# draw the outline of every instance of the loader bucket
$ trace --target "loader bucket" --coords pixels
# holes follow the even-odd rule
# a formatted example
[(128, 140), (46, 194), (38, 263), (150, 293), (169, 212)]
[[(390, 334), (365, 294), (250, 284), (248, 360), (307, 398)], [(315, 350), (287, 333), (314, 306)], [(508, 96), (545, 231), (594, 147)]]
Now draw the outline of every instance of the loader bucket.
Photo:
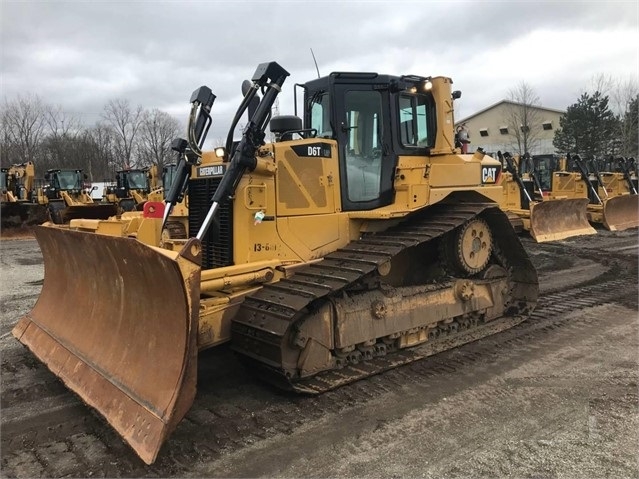
[(47, 220), (47, 211), (45, 206), (37, 204), (21, 202), (7, 202), (2, 204), (0, 210), (1, 228), (20, 227), (31, 226), (43, 223)]
[(147, 246), (131, 238), (115, 237), (74, 231), (53, 226), (38, 226), (35, 232), (44, 260), (45, 277), (41, 293), (32, 311), (19, 320), (12, 334), (33, 352), (47, 367), (88, 404), (99, 411), (147, 464), (154, 462), (161, 445), (189, 409), (195, 396), (197, 357), (196, 337), (199, 305), (201, 244), (194, 238), (178, 253)]
[(92, 204), (67, 206), (62, 212), (63, 222), (66, 223), (73, 219), (106, 219), (117, 214), (117, 205), (109, 203), (96, 203)]
[(532, 204), (530, 210), (530, 234), (539, 243), (544, 242), (560, 240), (575, 236), (583, 235), (596, 234), (596, 230), (590, 225), (587, 215), (587, 207), (589, 200), (586, 198), (550, 200)]
[(603, 208), (603, 222), (605, 227), (612, 231), (620, 231), (639, 226), (639, 208), (638, 195), (629, 194), (611, 197), (604, 201)]

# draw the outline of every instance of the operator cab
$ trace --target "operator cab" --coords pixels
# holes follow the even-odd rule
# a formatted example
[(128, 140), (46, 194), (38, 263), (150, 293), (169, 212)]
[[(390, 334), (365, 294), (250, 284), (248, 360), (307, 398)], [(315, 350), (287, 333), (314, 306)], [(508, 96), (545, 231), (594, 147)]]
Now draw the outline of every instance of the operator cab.
[(146, 170), (136, 169), (130, 169), (128, 170), (122, 170), (116, 173), (116, 196), (119, 198), (129, 198), (131, 190), (143, 191), (147, 193), (150, 191), (148, 177)]
[(83, 188), (83, 180), (87, 179), (87, 175), (83, 175), (81, 170), (48, 170), (45, 174), (45, 180), (49, 181), (49, 186), (45, 188), (45, 195), (51, 200), (58, 199), (58, 191), (66, 191), (72, 194), (78, 194)]
[(543, 191), (548, 191), (552, 189), (552, 185), (553, 173), (559, 170), (559, 157), (551, 154), (547, 154), (545, 155), (533, 155), (532, 158), (535, 173), (536, 173)]
[(177, 164), (167, 164), (169, 165), (164, 165), (162, 175), (162, 186), (165, 192), (165, 193), (169, 191), (174, 181), (176, 174)]
[(393, 76), (374, 73), (353, 73), (339, 72), (305, 83), (304, 88), (304, 127), (309, 130), (316, 130), (316, 137), (337, 140), (339, 153), (342, 206), (344, 211), (370, 210), (391, 204), (394, 197), (394, 174), (399, 156), (427, 156), (434, 145), (436, 130), (435, 102), (429, 87), (429, 79), (416, 76)]

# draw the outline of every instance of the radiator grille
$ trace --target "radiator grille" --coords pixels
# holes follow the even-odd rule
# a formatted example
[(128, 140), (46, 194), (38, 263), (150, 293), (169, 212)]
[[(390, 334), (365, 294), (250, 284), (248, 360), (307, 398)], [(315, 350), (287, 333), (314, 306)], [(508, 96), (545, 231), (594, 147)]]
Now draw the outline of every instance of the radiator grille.
[[(212, 223), (202, 242), (202, 269), (209, 269), (233, 265), (232, 202), (226, 202), (219, 208), (216, 220)], [(196, 236), (208, 212), (210, 205), (210, 200), (221, 180), (221, 176), (213, 178), (195, 179), (189, 181), (188, 191), (189, 219), (189, 237)]]

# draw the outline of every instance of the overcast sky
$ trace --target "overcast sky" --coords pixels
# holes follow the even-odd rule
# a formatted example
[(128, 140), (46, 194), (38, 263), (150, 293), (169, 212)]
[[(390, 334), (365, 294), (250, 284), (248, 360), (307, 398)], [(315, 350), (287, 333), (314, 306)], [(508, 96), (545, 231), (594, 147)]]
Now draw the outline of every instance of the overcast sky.
[(86, 124), (96, 123), (109, 99), (126, 98), (134, 105), (165, 110), (186, 124), (191, 92), (201, 85), (208, 85), (218, 97), (213, 108), (214, 124), (208, 138), (224, 138), (232, 117), (241, 99), (240, 86), (244, 78), (250, 78), (259, 62), (276, 61), (291, 73), (280, 96), (280, 113), (287, 114), (293, 111), (293, 85), (318, 77), (310, 50), (314, 52), (322, 76), (334, 71), (372, 71), (397, 75), (449, 76), (463, 95), (456, 103), (456, 119), (462, 119), (505, 98), (523, 80), (535, 90), (543, 106), (562, 110), (574, 103), (597, 75), (603, 74), (619, 80), (636, 80), (639, 75), (639, 2), (507, 1), (328, 1), (112, 1), (0, 1), (2, 97), (10, 101), (18, 95), (38, 94), (43, 100), (81, 117)]

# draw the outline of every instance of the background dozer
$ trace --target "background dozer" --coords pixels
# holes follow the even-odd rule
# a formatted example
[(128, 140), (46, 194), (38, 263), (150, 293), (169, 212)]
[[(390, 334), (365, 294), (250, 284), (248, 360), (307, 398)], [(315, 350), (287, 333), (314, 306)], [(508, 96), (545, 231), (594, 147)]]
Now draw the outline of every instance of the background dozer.
[[(71, 221), (69, 228), (46, 224), (35, 231), (45, 261), (45, 280), (35, 308), (18, 322), (12, 333), (87, 403), (98, 410), (148, 464), (154, 461), (162, 443), (190, 408), (195, 394), (198, 350), (228, 341), (250, 369), (274, 384), (303, 393), (317, 393), (502, 330), (527, 319), (538, 298), (538, 275), (499, 204), (503, 188), (494, 181), (501, 164), (483, 154), (461, 155), (454, 145), (453, 99), (459, 97), (448, 77), (339, 72), (303, 84), (303, 120), (295, 116), (271, 117), (271, 109), (289, 72), (274, 62), (259, 65), (231, 124), (224, 155), (202, 151), (215, 96), (206, 86), (194, 91), (187, 140), (175, 140), (177, 174), (164, 203), (146, 201), (141, 219), (121, 219)], [(162, 228), (188, 187), (188, 239), (162, 239)], [(246, 111), (249, 115), (239, 142), (233, 142), (233, 132)], [(268, 125), (278, 141), (264, 143)]]
[(45, 174), (45, 184), (37, 188), (37, 203), (47, 206), (50, 219), (53, 223), (60, 224), (66, 223), (75, 218), (107, 218), (117, 214), (117, 208), (114, 204), (102, 203), (95, 203), (85, 188), (84, 183), (86, 177), (80, 169), (50, 169)]
[(47, 213), (44, 207), (34, 202), (35, 168), (33, 161), (19, 164), (15, 164), (7, 168), (0, 168), (0, 208), (1, 228), (6, 228), (28, 226), (43, 223), (47, 218)]
[(552, 182), (549, 198), (588, 198), (589, 202), (587, 209), (588, 218), (591, 223), (600, 224), (612, 231), (623, 230), (639, 226), (639, 197), (635, 194), (626, 193), (614, 195), (614, 189), (609, 192), (602, 177), (593, 161), (589, 164), (578, 155), (567, 155), (565, 161), (558, 162), (558, 170), (552, 172)]
[(601, 181), (601, 185), (598, 184), (598, 193), (600, 197), (615, 196), (630, 194), (638, 194), (635, 158), (615, 157), (611, 157), (605, 158), (597, 158), (591, 161), (592, 166), (591, 170), (595, 175), (599, 175)]
[(516, 225), (518, 220), (522, 222), (523, 229), (529, 232), (532, 237), (538, 242), (556, 241), (579, 235), (596, 234), (596, 230), (590, 226), (586, 212), (588, 200), (581, 198), (549, 198), (544, 192), (532, 158), (527, 154), (522, 157), (513, 158), (509, 153), (497, 152), (505, 171), (499, 180), (503, 186), (503, 198), (501, 204), (502, 209), (508, 213), (512, 223)]

